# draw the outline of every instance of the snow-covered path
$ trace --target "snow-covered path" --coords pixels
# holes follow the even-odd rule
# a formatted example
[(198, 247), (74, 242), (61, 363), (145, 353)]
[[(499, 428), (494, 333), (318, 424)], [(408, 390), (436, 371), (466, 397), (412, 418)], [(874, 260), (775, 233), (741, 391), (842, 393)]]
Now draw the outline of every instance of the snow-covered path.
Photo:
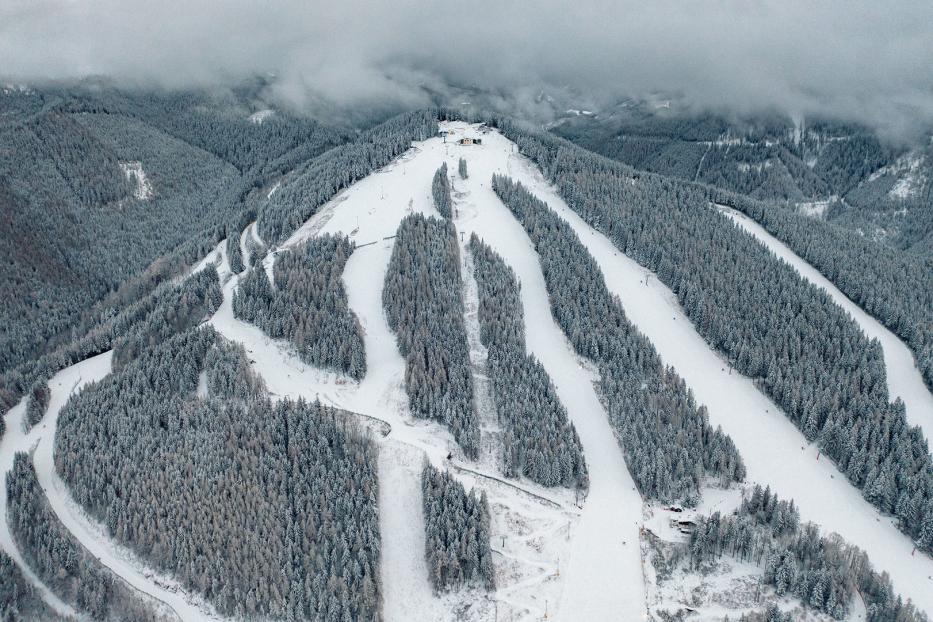
[(103, 525), (89, 517), (72, 497), (66, 485), (55, 470), (53, 453), (59, 413), (71, 395), (89, 382), (98, 381), (111, 372), (112, 350), (65, 369), (54, 376), (49, 382), (51, 396), (48, 410), (41, 424), (42, 429), (33, 459), (38, 480), (53, 511), (64, 526), (92, 555), (135, 590), (163, 604), (182, 620), (200, 620), (221, 619), (211, 607), (201, 599), (185, 591), (177, 582), (150, 569), (132, 551), (112, 541)]
[(815, 268), (798, 256), (788, 247), (765, 230), (761, 225), (736, 210), (722, 206), (716, 207), (740, 227), (752, 235), (767, 248), (795, 269), (801, 276), (826, 292), (834, 302), (848, 312), (869, 338), (878, 339), (882, 346), (887, 375), (888, 389), (892, 400), (899, 396), (905, 403), (907, 420), (912, 425), (920, 426), (927, 440), (933, 438), (933, 395), (926, 386), (919, 370), (916, 366), (912, 351), (895, 335), (851, 300)]
[[(423, 151), (416, 147), (391, 164), (337, 195), (276, 250), (291, 247), (313, 236), (328, 233), (349, 235), (358, 245), (345, 266), (343, 279), (350, 309), (357, 315), (364, 332), (367, 373), (359, 384), (337, 374), (304, 365), (286, 342), (271, 340), (257, 328), (233, 317), (231, 301), (238, 277), (231, 278), (224, 287), (224, 302), (210, 321), (224, 336), (242, 343), (271, 393), (278, 397), (319, 399), (324, 403), (385, 421), (391, 425), (390, 435), (381, 442), (379, 459), (382, 584), (385, 620), (455, 620), (453, 599), (435, 597), (430, 586), (426, 561), (420, 485), (421, 462), (425, 456), (440, 466), (449, 451), (457, 452), (455, 443), (446, 429), (436, 423), (413, 419), (408, 413), (408, 402), (404, 387), (405, 364), (383, 312), (382, 289), (395, 234), (402, 219), (411, 212), (434, 212), (429, 185), (443, 151), (422, 158)], [(269, 275), (274, 257), (271, 253), (263, 265)]]
[(610, 291), (618, 295), (628, 317), (651, 341), (666, 364), (672, 365), (694, 392), (698, 402), (707, 405), (712, 425), (721, 425), (734, 441), (746, 464), (749, 480), (768, 484), (784, 498), (793, 498), (800, 509), (802, 518), (816, 523), (828, 532), (837, 532), (850, 542), (864, 549), (878, 569), (889, 573), (897, 591), (928, 612), (933, 612), (933, 559), (920, 553), (913, 554), (912, 542), (896, 528), (891, 517), (881, 516), (826, 458), (818, 459), (818, 449), (810, 444), (776, 405), (756, 388), (750, 379), (730, 371), (723, 359), (710, 348), (688, 320), (672, 292), (644, 268), (621, 253), (611, 241), (591, 228), (565, 204), (556, 191), (525, 157), (514, 156), (510, 163), (509, 173), (524, 183), (572, 226), (603, 270)]
[(23, 559), (11, 533), (7, 518), (7, 506), (6, 477), (13, 465), (15, 454), (21, 451), (27, 451), (34, 445), (36, 435), (43, 431), (45, 424), (41, 421), (27, 435), (23, 431), (23, 421), (26, 408), (27, 398), (23, 398), (20, 403), (10, 410), (5, 417), (6, 430), (0, 443), (0, 491), (0, 546), (15, 562), (28, 582), (35, 587), (40, 598), (50, 605), (54, 611), (63, 616), (78, 616), (77, 612), (51, 591)]
[[(501, 591), (491, 596), (499, 600), (500, 620), (507, 610), (514, 620), (534, 620), (557, 607), (567, 573), (571, 531), (576, 541), (582, 543), (584, 530), (597, 540), (588, 546), (595, 551), (605, 546), (599, 539), (618, 532), (615, 516), (604, 512), (602, 523), (580, 531), (573, 528), (580, 520), (571, 492), (544, 489), (524, 481), (517, 486), (487, 478), (495, 471), (487, 455), (477, 464), (467, 463), (447, 430), (442, 425), (410, 417), (404, 385), (404, 363), (382, 309), (382, 287), (398, 224), (409, 212), (435, 213), (429, 185), (435, 170), (457, 147), (435, 138), (417, 144), (399, 159), (343, 191), (300, 228), (280, 248), (289, 247), (317, 234), (346, 233), (358, 244), (342, 274), (350, 307), (359, 319), (363, 330), (368, 373), (358, 385), (333, 373), (303, 365), (287, 342), (271, 340), (255, 327), (233, 318), (231, 301), (238, 277), (225, 283), (223, 304), (210, 322), (225, 336), (242, 343), (272, 393), (280, 397), (319, 399), (326, 403), (388, 422), (392, 430), (380, 446), (380, 518), (382, 533), (382, 571), (386, 620), (493, 619), (493, 602), (470, 590), (437, 597), (431, 591), (426, 569), (420, 490), (420, 455), (437, 465), (447, 464), (467, 487), (480, 486), (489, 493), (493, 512), (493, 537), (498, 543), (494, 559)], [(609, 594), (625, 600), (628, 581), (603, 585)], [(584, 390), (592, 393), (591, 378), (570, 362)], [(628, 485), (619, 487), (623, 494), (634, 494), (633, 513), (640, 516), (641, 502)], [(539, 532), (557, 531), (566, 537), (542, 541)], [(645, 602), (639, 576), (634, 603)], [(467, 291), (467, 321), (472, 322), (469, 291)], [(619, 454), (616, 472), (627, 476)], [(602, 440), (618, 454), (611, 435)], [(264, 262), (268, 274), (274, 260), (270, 257)], [(542, 298), (544, 312), (550, 321), (546, 298)], [(504, 165), (506, 144), (498, 161)], [(637, 560), (629, 567), (640, 572)], [(451, 463), (445, 459), (449, 451), (454, 455)], [(475, 361), (480, 352), (470, 352)]]
[[(645, 590), (638, 544), (638, 535), (642, 517), (642, 501), (629, 474), (606, 414), (593, 388), (594, 374), (582, 366), (551, 314), (547, 292), (537, 255), (523, 228), (491, 190), (490, 182), (493, 172), (506, 173), (513, 145), (498, 133), (488, 133), (481, 148), (452, 146), (447, 166), (451, 170), (457, 170), (457, 159), (462, 156), (467, 159), (469, 174), (468, 180), (455, 179), (455, 189), (464, 195), (457, 200), (457, 226), (467, 240), (474, 231), (499, 253), (513, 269), (520, 280), (528, 350), (538, 358), (549, 374), (580, 436), (590, 476), (590, 489), (579, 524), (574, 528), (569, 558), (564, 565), (565, 585), (561, 602), (553, 604), (560, 620), (636, 620), (645, 617)], [(517, 171), (511, 171), (520, 181), (529, 182)], [(448, 127), (463, 128), (464, 124), (448, 124)]]
[(444, 616), (440, 602), (433, 597), (428, 580), (429, 572), (425, 555), (424, 520), (422, 512), (421, 473), (423, 453), (418, 449), (389, 439), (379, 450), (379, 496), (382, 567), (392, 571), (383, 573), (383, 612), (385, 620), (425, 620), (442, 620)]

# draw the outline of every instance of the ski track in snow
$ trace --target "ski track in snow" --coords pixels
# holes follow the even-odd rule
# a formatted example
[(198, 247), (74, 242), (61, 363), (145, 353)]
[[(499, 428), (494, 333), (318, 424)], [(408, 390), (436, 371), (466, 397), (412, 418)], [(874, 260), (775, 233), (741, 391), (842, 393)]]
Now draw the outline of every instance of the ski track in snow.
[(24, 560), (13, 538), (7, 518), (7, 503), (6, 476), (12, 468), (15, 454), (21, 451), (28, 451), (35, 443), (36, 436), (44, 431), (45, 421), (37, 423), (28, 435), (23, 432), (23, 422), (28, 398), (24, 397), (19, 404), (12, 408), (6, 415), (6, 431), (0, 444), (0, 469), (2, 469), (3, 480), (0, 484), (0, 546), (11, 557), (22, 572), (26, 581), (36, 588), (38, 596), (51, 606), (54, 611), (63, 616), (79, 616), (73, 607), (65, 603), (47, 587)]
[[(151, 598), (159, 608), (172, 612), (182, 620), (207, 620), (220, 619), (210, 606), (185, 592), (177, 582), (150, 569), (131, 551), (111, 540), (104, 526), (88, 516), (71, 496), (66, 484), (62, 481), (55, 470), (53, 454), (58, 415), (69, 398), (90, 382), (99, 381), (111, 372), (112, 350), (85, 360), (60, 371), (49, 380), (50, 400), (46, 414), (28, 435), (11, 435), (9, 430), (3, 441), (3, 461), (4, 475), (11, 468), (15, 452), (35, 449), (32, 457), (38, 481), (44, 492), (50, 507), (61, 523), (81, 544), (88, 552), (145, 599)], [(74, 614), (73, 609), (54, 596), (29, 569), (24, 566), (4, 520), (2, 530), (2, 544), (40, 588), (42, 596), (59, 612)], [(5, 487), (2, 496), (5, 516), (6, 497)], [(14, 412), (8, 420), (8, 426), (17, 416)]]
[(665, 363), (674, 367), (694, 392), (698, 402), (707, 406), (711, 423), (722, 427), (734, 441), (746, 465), (748, 480), (770, 485), (782, 498), (794, 499), (804, 520), (816, 523), (827, 533), (837, 532), (849, 542), (865, 550), (878, 571), (888, 571), (896, 590), (926, 612), (933, 612), (933, 558), (915, 551), (911, 540), (897, 529), (893, 517), (884, 516), (864, 499), (829, 459), (819, 457), (819, 452), (770, 399), (757, 389), (751, 380), (734, 371), (730, 374), (728, 365), (698, 334), (680, 306), (674, 294), (653, 274), (620, 252), (610, 240), (593, 229), (571, 210), (526, 157), (515, 156), (509, 173), (524, 183), (572, 226), (602, 269), (610, 291), (618, 296), (630, 321), (650, 339)]
[(882, 346), (885, 364), (888, 390), (892, 399), (899, 396), (905, 403), (907, 420), (911, 425), (920, 426), (927, 440), (933, 438), (933, 396), (926, 386), (918, 369), (912, 352), (903, 341), (857, 305), (816, 269), (769, 233), (759, 224), (738, 211), (722, 206), (715, 206), (739, 227), (753, 236), (769, 250), (797, 271), (803, 278), (826, 292), (834, 302), (848, 313), (870, 339), (878, 339)]
[(529, 181), (520, 172), (508, 170), (512, 144), (499, 134), (489, 132), (480, 147), (452, 146), (447, 168), (455, 171), (459, 156), (467, 158), (468, 180), (455, 180), (456, 188), (467, 190), (468, 198), (457, 205), (457, 224), (468, 236), (474, 231), (501, 255), (520, 279), (528, 351), (537, 357), (549, 374), (581, 440), (590, 475), (590, 488), (579, 523), (574, 529), (569, 557), (564, 565), (566, 574), (563, 598), (555, 607), (558, 620), (642, 620), (645, 615), (645, 592), (638, 541), (638, 532), (642, 516), (642, 501), (626, 468), (620, 448), (593, 387), (595, 376), (582, 365), (551, 314), (547, 292), (537, 255), (523, 228), (492, 191), (490, 183), (493, 172), (510, 173), (525, 184)]

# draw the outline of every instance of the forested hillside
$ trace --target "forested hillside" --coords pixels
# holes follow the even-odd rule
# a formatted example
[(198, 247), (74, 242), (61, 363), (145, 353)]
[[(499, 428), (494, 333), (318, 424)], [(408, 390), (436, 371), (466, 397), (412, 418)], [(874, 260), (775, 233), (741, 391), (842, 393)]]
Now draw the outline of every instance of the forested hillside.
[(929, 209), (933, 182), (933, 164), (929, 145), (891, 141), (864, 126), (821, 118), (792, 119), (778, 115), (738, 118), (684, 111), (652, 110), (639, 105), (608, 110), (600, 115), (566, 117), (550, 131), (587, 149), (631, 165), (637, 169), (706, 184), (758, 200), (780, 202), (783, 209), (834, 222), (874, 240), (901, 250), (906, 249), (929, 256), (933, 248), (933, 212)]
[(919, 429), (907, 425), (902, 401), (889, 402), (881, 347), (865, 338), (856, 324), (820, 290), (801, 279), (791, 267), (774, 260), (770, 253), (711, 209), (706, 189), (650, 175), (639, 175), (630, 168), (585, 151), (553, 137), (523, 131), (506, 121), (503, 128), (554, 183), (570, 207), (594, 228), (606, 235), (620, 250), (654, 272), (673, 291), (700, 334), (727, 357), (738, 370), (756, 380), (810, 440), (815, 440), (871, 503), (898, 517), (900, 528), (925, 549), (933, 550), (927, 527), (933, 520), (933, 465), (927, 443)]
[(213, 245), (225, 235), (225, 230), (266, 194), (258, 191), (308, 160), (354, 137), (353, 131), (333, 128), (284, 110), (255, 116), (263, 84), (248, 84), (230, 91), (206, 92), (119, 91), (105, 82), (89, 82), (72, 86), (51, 86), (40, 91), (3, 89), (0, 98), (0, 283), (19, 294), (3, 307), (0, 319), (7, 328), (0, 340), (0, 404), (8, 408), (31, 384), (35, 359), (82, 337), (97, 313), (110, 313), (109, 306), (130, 304), (204, 254), (203, 245)]
[(481, 111), (465, 97), (456, 109), (291, 107), (270, 87), (275, 77), (193, 91), (121, 89), (102, 78), (38, 88), (0, 87), (0, 282), (10, 292), (0, 312), (0, 461), (5, 467), (7, 528), (0, 529), (0, 620), (58, 619), (71, 608), (91, 620), (679, 619), (678, 607), (783, 622), (806, 610), (820, 618), (848, 619), (864, 606), (871, 622), (923, 622), (933, 552), (933, 456), (919, 426), (924, 401), (890, 381), (890, 335), (871, 341), (861, 311), (810, 283), (714, 207), (728, 205), (749, 215), (905, 341), (933, 389), (933, 264), (926, 248), (933, 146), (895, 145), (853, 122), (647, 111), (641, 104), (563, 113), (549, 94), (528, 104), (557, 110), (558, 124), (533, 124)]
[[(60, 415), (55, 453), (56, 467), (81, 505), (96, 519), (105, 524), (112, 538), (206, 597), (227, 616), (333, 620), (378, 619), (380, 606), (379, 541), (375, 447), (346, 422), (320, 403), (270, 402), (249, 368), (243, 349), (225, 342), (207, 327), (168, 339), (70, 401)], [(207, 397), (197, 398), (195, 393), (202, 370), (206, 375)], [(325, 514), (316, 510), (323, 504), (331, 509)]]
[(704, 474), (720, 478), (726, 484), (744, 479), (745, 471), (742, 461), (730, 438), (720, 430), (711, 428), (704, 407), (697, 405), (682, 379), (671, 368), (665, 368), (651, 343), (629, 323), (622, 309), (606, 288), (602, 272), (570, 227), (521, 185), (501, 176), (494, 176), (492, 187), (525, 228), (537, 248), (554, 316), (578, 353), (594, 361), (600, 370), (600, 393), (623, 450), (630, 473), (644, 496), (667, 502), (696, 503)]

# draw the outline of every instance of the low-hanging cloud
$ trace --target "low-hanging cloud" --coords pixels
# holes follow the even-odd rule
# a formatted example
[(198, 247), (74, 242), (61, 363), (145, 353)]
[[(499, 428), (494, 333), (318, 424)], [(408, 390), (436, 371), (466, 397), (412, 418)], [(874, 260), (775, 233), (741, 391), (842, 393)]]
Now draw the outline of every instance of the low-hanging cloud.
[(299, 105), (421, 105), (450, 85), (472, 86), (502, 93), (526, 93), (544, 88), (567, 89), (598, 102), (656, 92), (673, 93), (695, 107), (743, 113), (775, 109), (793, 115), (824, 114), (866, 122), (891, 133), (901, 133), (933, 122), (933, 2), (810, 2), (799, 0), (628, 1), (608, 2), (597, 0), (519, 2), (482, 0), (439, 2), (424, 0), (311, 2), (301, 1), (260, 2), (236, 0), (206, 2), (115, 0), (6, 0), (0, 8), (0, 75), (7, 81), (57, 80), (104, 74), (127, 86), (191, 87), (228, 84), (256, 75), (272, 75), (275, 93)]

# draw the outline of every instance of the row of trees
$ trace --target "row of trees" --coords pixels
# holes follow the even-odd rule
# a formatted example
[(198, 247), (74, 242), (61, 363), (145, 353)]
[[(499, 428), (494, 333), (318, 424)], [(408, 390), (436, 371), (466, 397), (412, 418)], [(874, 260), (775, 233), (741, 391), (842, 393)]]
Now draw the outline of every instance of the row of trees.
[(345, 265), (356, 246), (345, 236), (316, 236), (293, 250), (284, 251), (276, 255), (273, 270), (274, 287), (261, 265), (252, 269), (240, 283), (233, 299), (233, 310), (236, 317), (255, 324), (273, 338), (287, 338), (294, 344), (301, 359), (312, 365), (342, 372), (357, 380), (361, 380), (367, 370), (360, 322), (349, 308), (346, 293), (341, 279)]
[(300, 226), (339, 191), (390, 162), (397, 156), (410, 148), (412, 141), (423, 140), (437, 134), (436, 114), (432, 111), (418, 111), (400, 115), (362, 133), (356, 141), (340, 145), (303, 164), (294, 171), (278, 191), (261, 204), (257, 221), (258, 233), (267, 244), (279, 243)]
[(804, 606), (828, 614), (839, 621), (848, 615), (856, 590), (867, 603), (867, 619), (877, 622), (925, 621), (927, 617), (909, 602), (905, 603), (894, 592), (887, 575), (876, 573), (864, 552), (845, 542), (836, 533), (824, 538), (813, 523), (801, 525), (798, 512), (793, 503), (781, 500), (769, 490), (756, 485), (750, 497), (743, 499), (741, 506), (733, 515), (723, 516), (717, 512), (708, 517), (700, 516), (695, 530), (691, 535), (689, 547), (693, 566), (698, 569), (711, 560), (725, 555), (764, 566), (763, 582), (773, 587), (778, 596), (791, 595), (799, 599)]
[(468, 343), (463, 317), (459, 248), (453, 223), (412, 213), (403, 220), (398, 229), (384, 284), (383, 301), (389, 326), (396, 334), (399, 348), (406, 361), (405, 381), (412, 413), (416, 416), (440, 421), (447, 425), (468, 458), (476, 459), (479, 448), (479, 430), (474, 407), (474, 394)]
[(933, 461), (920, 429), (907, 424), (902, 401), (888, 401), (885, 367), (880, 344), (868, 340), (851, 318), (822, 291), (805, 280), (756, 241), (710, 208), (708, 188), (638, 172), (549, 135), (531, 133), (501, 119), (500, 125), (555, 184), (570, 207), (590, 225), (607, 236), (623, 252), (655, 273), (676, 295), (699, 333), (742, 373), (754, 379), (810, 440), (814, 440), (870, 502), (899, 519), (899, 526), (925, 550), (933, 552), (933, 539), (923, 536), (925, 525), (933, 521)]
[(223, 299), (217, 271), (214, 266), (209, 266), (186, 278), (183, 282), (167, 291), (162, 300), (145, 314), (144, 318), (132, 325), (125, 333), (115, 340), (113, 347), (113, 364), (115, 368), (120, 368), (149, 349), (163, 342), (170, 337), (195, 327), (219, 308)]
[(713, 200), (739, 209), (754, 219), (832, 281), (841, 291), (903, 339), (915, 353), (917, 364), (928, 386), (933, 390), (933, 277), (933, 259), (917, 254), (908, 253), (871, 241), (858, 233), (769, 204), (714, 192)]
[(450, 219), (452, 216), (452, 202), (450, 182), (447, 173), (447, 165), (446, 162), (439, 167), (434, 176), (432, 182), (432, 194), (435, 207), (443, 218)]
[(608, 291), (601, 270), (570, 226), (519, 183), (498, 175), (493, 177), (493, 189), (524, 227), (537, 249), (554, 316), (578, 353), (594, 361), (600, 369), (600, 392), (610, 420), (617, 433), (630, 472), (643, 496), (667, 502), (695, 503), (705, 474), (717, 476), (725, 483), (744, 480), (745, 470), (743, 462), (730, 438), (718, 428), (711, 428), (705, 407), (696, 405), (692, 393), (672, 368), (665, 367), (650, 341), (629, 323), (619, 302)]
[(50, 392), (47, 380), (42, 379), (35, 383), (27, 396), (26, 410), (23, 424), (27, 432), (43, 418), (48, 408), (50, 397)]
[(84, 548), (60, 522), (49, 506), (35, 473), (31, 458), (26, 453), (17, 453), (6, 481), (7, 499), (7, 518), (11, 532), (24, 559), (40, 578), (63, 600), (96, 620), (138, 620), (142, 622), (162, 620), (148, 604), (139, 599), (130, 587), (126, 586)]
[[(380, 618), (378, 495), (375, 446), (344, 418), (318, 403), (283, 401), (272, 403), (251, 371), (243, 348), (224, 343), (208, 326), (170, 338), (70, 400), (60, 414), (55, 453), (56, 467), (77, 500), (92, 517), (106, 524), (110, 536), (213, 603), (222, 614), (242, 618), (308, 619), (337, 621)], [(207, 397), (196, 397), (200, 373), (206, 374)]]
[(467, 161), (461, 157), (458, 162), (458, 168), (459, 176), (463, 179), (468, 179)]
[(503, 447), (505, 474), (510, 477), (524, 476), (544, 486), (588, 487), (588, 475), (580, 441), (545, 369), (533, 356), (526, 354), (524, 322), (519, 283), (513, 271), (500, 256), (473, 234), (470, 245), (478, 288), (480, 333), (482, 343), (488, 349), (489, 373), (493, 383), (493, 395), (499, 420), (505, 428)]
[(495, 580), (490, 543), (490, 520), (488, 502), (484, 491), (478, 497), (474, 489), (467, 493), (463, 485), (445, 471), (440, 470), (425, 461), (422, 472), (423, 511), (425, 522), (426, 554), (430, 580), (436, 593), (469, 585), (474, 585), (490, 590), (495, 589)]

